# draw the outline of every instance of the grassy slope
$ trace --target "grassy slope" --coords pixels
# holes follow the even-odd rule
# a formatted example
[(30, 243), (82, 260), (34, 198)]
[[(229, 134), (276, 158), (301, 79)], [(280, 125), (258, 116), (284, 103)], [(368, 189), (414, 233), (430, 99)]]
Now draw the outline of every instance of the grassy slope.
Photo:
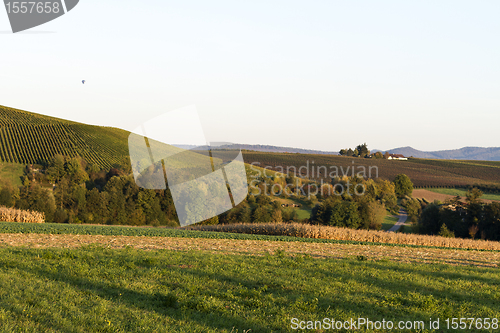
[(96, 247), (69, 250), (63, 249), (34, 249), (2, 247), (0, 251), (0, 331), (9, 332), (226, 332), (289, 332), (292, 318), (303, 320), (321, 320), (326, 317), (341, 320), (362, 317), (372, 320), (423, 321), (428, 325), (429, 318), (441, 318), (458, 317), (493, 318), (499, 315), (500, 280), (497, 269), (430, 264), (410, 264), (386, 262), (328, 259), (314, 259), (308, 256), (291, 257), (281, 251), (265, 256), (225, 255), (194, 251), (140, 251), (133, 249), (112, 250)]
[(0, 162), (0, 179), (10, 181), (11, 184), (16, 186), (20, 186), (22, 185), (21, 178), (23, 176), (24, 172), (25, 166), (21, 164), (13, 163)]
[(399, 220), (399, 216), (395, 216), (388, 214), (387, 214), (384, 219), (384, 220), (382, 224), (382, 230), (388, 230)]
[[(500, 162), (465, 161), (447, 160), (411, 159), (407, 161), (393, 161), (382, 159), (367, 159), (328, 155), (314, 155), (279, 153), (265, 153), (244, 151), (244, 158), (246, 163), (258, 162), (260, 167), (268, 166), (279, 167), (295, 166), (297, 169), (304, 165), (303, 171), (306, 170), (307, 161), (309, 161), (309, 172), (312, 173), (312, 166), (314, 161), (314, 167), (323, 166), (327, 167), (327, 179), (335, 169), (333, 167), (338, 167), (338, 175), (342, 175), (341, 166), (344, 171), (348, 171), (351, 176), (353, 164), (355, 172), (359, 172), (363, 166), (368, 176), (369, 167), (373, 167), (371, 176), (375, 179), (378, 169), (378, 176), (384, 179), (393, 180), (397, 174), (403, 173), (408, 175), (416, 186), (446, 186), (484, 184), (500, 184)], [(325, 177), (324, 170), (322, 170), (321, 177)], [(315, 170), (315, 179), (318, 174)]]
[[(445, 194), (448, 195), (465, 197), (467, 192), (467, 190), (459, 189), (436, 188), (428, 188), (427, 190), (437, 193)], [(500, 201), (500, 194), (483, 194), (484, 195), (480, 199), (491, 200)]]
[(87, 125), (47, 116), (6, 107), (0, 105), (0, 161), (24, 164), (33, 164), (48, 160), (56, 154), (71, 156), (82, 156), (88, 161), (103, 167), (109, 167), (113, 164), (118, 162), (128, 154), (127, 140), (129, 132), (123, 130), (107, 127)]

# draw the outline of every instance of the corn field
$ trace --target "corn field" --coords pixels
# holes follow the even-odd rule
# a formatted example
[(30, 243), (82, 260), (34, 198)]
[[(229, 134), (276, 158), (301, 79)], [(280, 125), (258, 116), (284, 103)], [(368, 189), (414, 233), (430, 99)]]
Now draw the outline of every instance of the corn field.
[(9, 222), (33, 223), (45, 223), (45, 217), (44, 213), (34, 211), (14, 209), (15, 208), (0, 207), (0, 221)]
[(261, 223), (257, 224), (230, 224), (222, 225), (190, 226), (185, 229), (193, 230), (212, 231), (238, 233), (298, 237), (307, 238), (330, 239), (335, 240), (365, 242), (411, 245), (428, 246), (482, 250), (500, 250), (500, 242), (455, 238), (448, 238), (435, 236), (387, 232), (383, 231), (363, 230), (359, 230), (326, 226), (322, 226), (294, 223)]

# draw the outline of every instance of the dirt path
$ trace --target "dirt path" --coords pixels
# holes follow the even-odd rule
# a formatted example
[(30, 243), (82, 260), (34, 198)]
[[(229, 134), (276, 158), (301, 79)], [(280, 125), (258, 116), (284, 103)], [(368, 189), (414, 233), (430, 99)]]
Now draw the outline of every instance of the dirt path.
[(274, 253), (278, 250), (282, 250), (291, 255), (302, 255), (307, 254), (313, 257), (326, 258), (355, 258), (362, 255), (369, 260), (386, 260), (400, 262), (431, 263), (445, 263), (455, 265), (469, 265), (485, 267), (497, 267), (500, 262), (500, 252), (482, 251), (473, 251), (405, 247), (395, 246), (340, 244), (267, 241), (218, 239), (153, 237), (83, 235), (15, 234), (0, 234), (0, 246), (19, 246), (33, 248), (78, 248), (86, 245), (97, 244), (109, 248), (122, 248), (129, 246), (139, 249), (149, 250), (166, 249), (180, 251), (204, 251), (228, 254), (264, 255), (268, 253)]
[(390, 228), (387, 232), (395, 232), (400, 229), (401, 226), (405, 225), (405, 223), (407, 219), (407, 212), (402, 208), (400, 208), (399, 213), (399, 219), (394, 226)]

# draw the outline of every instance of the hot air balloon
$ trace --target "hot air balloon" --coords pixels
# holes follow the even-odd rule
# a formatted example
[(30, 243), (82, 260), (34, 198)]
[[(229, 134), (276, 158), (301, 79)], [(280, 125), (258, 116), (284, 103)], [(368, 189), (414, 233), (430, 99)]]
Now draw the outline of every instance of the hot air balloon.
[(85, 80), (82, 80), (82, 84), (86, 83), (85, 82)]

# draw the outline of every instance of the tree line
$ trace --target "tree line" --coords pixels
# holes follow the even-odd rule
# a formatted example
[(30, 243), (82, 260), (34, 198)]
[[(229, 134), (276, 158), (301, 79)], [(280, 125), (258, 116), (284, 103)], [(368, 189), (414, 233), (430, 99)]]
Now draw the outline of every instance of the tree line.
[(135, 183), (129, 164), (125, 161), (107, 170), (102, 169), (78, 157), (71, 158), (57, 155), (47, 165), (35, 167), (28, 165), (20, 187), (14, 186), (7, 181), (2, 180), (0, 186), (0, 205), (26, 210), (32, 210), (44, 213), (46, 222), (67, 223), (80, 223), (159, 226), (164, 225), (177, 225), (173, 202), (168, 190), (148, 190), (139, 188)]
[(418, 229), (420, 233), (434, 235), (439, 235), (449, 237), (472, 238), (472, 239), (479, 238), (487, 240), (500, 240), (500, 202), (486, 203), (479, 199), (484, 193), (478, 189), (474, 188), (467, 192), (465, 202), (461, 201), (460, 197), (456, 197), (443, 203), (436, 202), (424, 205), (419, 220)]

